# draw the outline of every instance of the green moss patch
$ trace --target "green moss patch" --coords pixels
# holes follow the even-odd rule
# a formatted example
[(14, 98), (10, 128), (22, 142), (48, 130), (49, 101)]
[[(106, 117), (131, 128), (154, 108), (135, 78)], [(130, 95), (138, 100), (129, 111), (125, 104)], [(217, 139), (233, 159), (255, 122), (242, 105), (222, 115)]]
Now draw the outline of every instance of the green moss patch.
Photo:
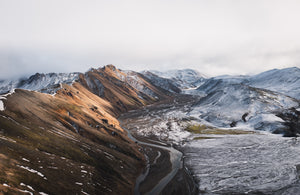
[(197, 134), (205, 134), (222, 135), (232, 135), (249, 134), (253, 134), (257, 132), (241, 130), (233, 129), (221, 129), (208, 126), (200, 124), (194, 124), (196, 125), (191, 125), (187, 127), (186, 126), (186, 130), (192, 133)]

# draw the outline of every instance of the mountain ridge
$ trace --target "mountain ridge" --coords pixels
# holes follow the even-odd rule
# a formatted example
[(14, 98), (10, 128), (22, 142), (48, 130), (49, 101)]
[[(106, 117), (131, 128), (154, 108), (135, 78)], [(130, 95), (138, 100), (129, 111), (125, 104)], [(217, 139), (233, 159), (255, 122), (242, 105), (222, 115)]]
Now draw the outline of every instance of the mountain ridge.
[[(139, 83), (120, 79), (120, 75), (126, 76), (125, 72), (120, 71), (113, 66), (108, 66), (98, 69), (93, 69), (83, 74), (79, 74), (77, 79), (63, 83), (58, 83), (53, 94), (45, 93), (50, 91), (35, 91), (24, 89), (15, 89), (5, 95), (1, 95), (0, 102), (4, 104), (0, 114), (0, 191), (7, 193), (19, 193), (33, 189), (37, 192), (51, 194), (78, 193), (101, 194), (132, 194), (136, 178), (140, 173), (145, 165), (146, 161), (139, 146), (127, 137), (127, 133), (121, 127), (117, 119), (120, 114), (130, 110), (139, 108), (166, 98), (171, 98), (163, 89), (153, 85), (137, 73), (135, 75)], [(48, 77), (41, 74), (36, 74), (25, 83), (31, 83)], [(31, 186), (29, 190), (25, 185)]]

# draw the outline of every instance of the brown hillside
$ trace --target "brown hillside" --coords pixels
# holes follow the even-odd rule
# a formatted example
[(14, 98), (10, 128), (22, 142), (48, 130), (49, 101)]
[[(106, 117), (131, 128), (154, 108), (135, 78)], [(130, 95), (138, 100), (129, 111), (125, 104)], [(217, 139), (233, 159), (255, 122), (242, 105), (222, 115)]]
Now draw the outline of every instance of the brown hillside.
[(135, 180), (144, 166), (144, 157), (139, 151), (139, 147), (129, 139), (116, 118), (122, 113), (168, 97), (163, 90), (146, 81), (142, 76), (135, 72), (125, 73), (112, 66), (107, 66), (99, 69), (94, 69), (80, 76), (79, 81), (69, 85), (63, 84), (54, 96), (37, 92), (18, 89), (4, 101), (5, 111), (0, 111), (0, 192), (5, 193), (24, 193), (28, 191), (34, 193), (43, 192), (49, 194), (77, 194), (85, 192), (89, 194), (132, 194)]

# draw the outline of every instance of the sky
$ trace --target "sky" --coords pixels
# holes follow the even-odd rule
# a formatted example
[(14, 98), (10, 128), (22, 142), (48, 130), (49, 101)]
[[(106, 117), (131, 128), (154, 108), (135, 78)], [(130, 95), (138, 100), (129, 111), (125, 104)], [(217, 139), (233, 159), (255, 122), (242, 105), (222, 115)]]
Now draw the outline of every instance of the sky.
[(28, 76), (37, 72), (85, 72), (91, 67), (97, 68), (107, 64), (114, 64), (119, 68), (139, 71), (144, 70), (162, 70), (191, 68), (211, 76), (226, 74), (253, 74), (275, 68), (282, 68), (294, 66), (300, 67), (300, 27), (299, 23), (300, 15), (300, 0), (294, 0), (146, 0), (22, 0), (0, 0), (0, 79), (6, 79), (15, 77)]

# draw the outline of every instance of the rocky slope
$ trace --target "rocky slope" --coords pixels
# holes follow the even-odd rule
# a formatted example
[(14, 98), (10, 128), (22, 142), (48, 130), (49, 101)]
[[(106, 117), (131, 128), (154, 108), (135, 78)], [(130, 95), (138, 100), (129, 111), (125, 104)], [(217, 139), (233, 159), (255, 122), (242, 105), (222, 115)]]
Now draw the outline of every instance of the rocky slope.
[[(152, 84), (144, 77), (138, 73), (131, 72), (127, 73), (119, 70), (113, 66), (109, 65), (98, 69), (93, 69), (83, 74), (71, 74), (63, 79), (54, 75), (37, 74), (22, 82), (21, 88), (30, 88), (30, 90), (18, 89), (11, 93), (2, 95), (0, 101), (2, 105), (0, 115), (0, 191), (6, 193), (62, 194), (66, 193), (73, 194), (131, 194), (137, 177), (144, 166), (145, 160), (137, 145), (128, 138), (116, 119), (120, 113), (146, 105), (169, 97), (169, 92)], [(51, 93), (56, 92), (52, 95), (38, 92), (41, 91)], [(51, 90), (42, 90), (54, 86)]]

